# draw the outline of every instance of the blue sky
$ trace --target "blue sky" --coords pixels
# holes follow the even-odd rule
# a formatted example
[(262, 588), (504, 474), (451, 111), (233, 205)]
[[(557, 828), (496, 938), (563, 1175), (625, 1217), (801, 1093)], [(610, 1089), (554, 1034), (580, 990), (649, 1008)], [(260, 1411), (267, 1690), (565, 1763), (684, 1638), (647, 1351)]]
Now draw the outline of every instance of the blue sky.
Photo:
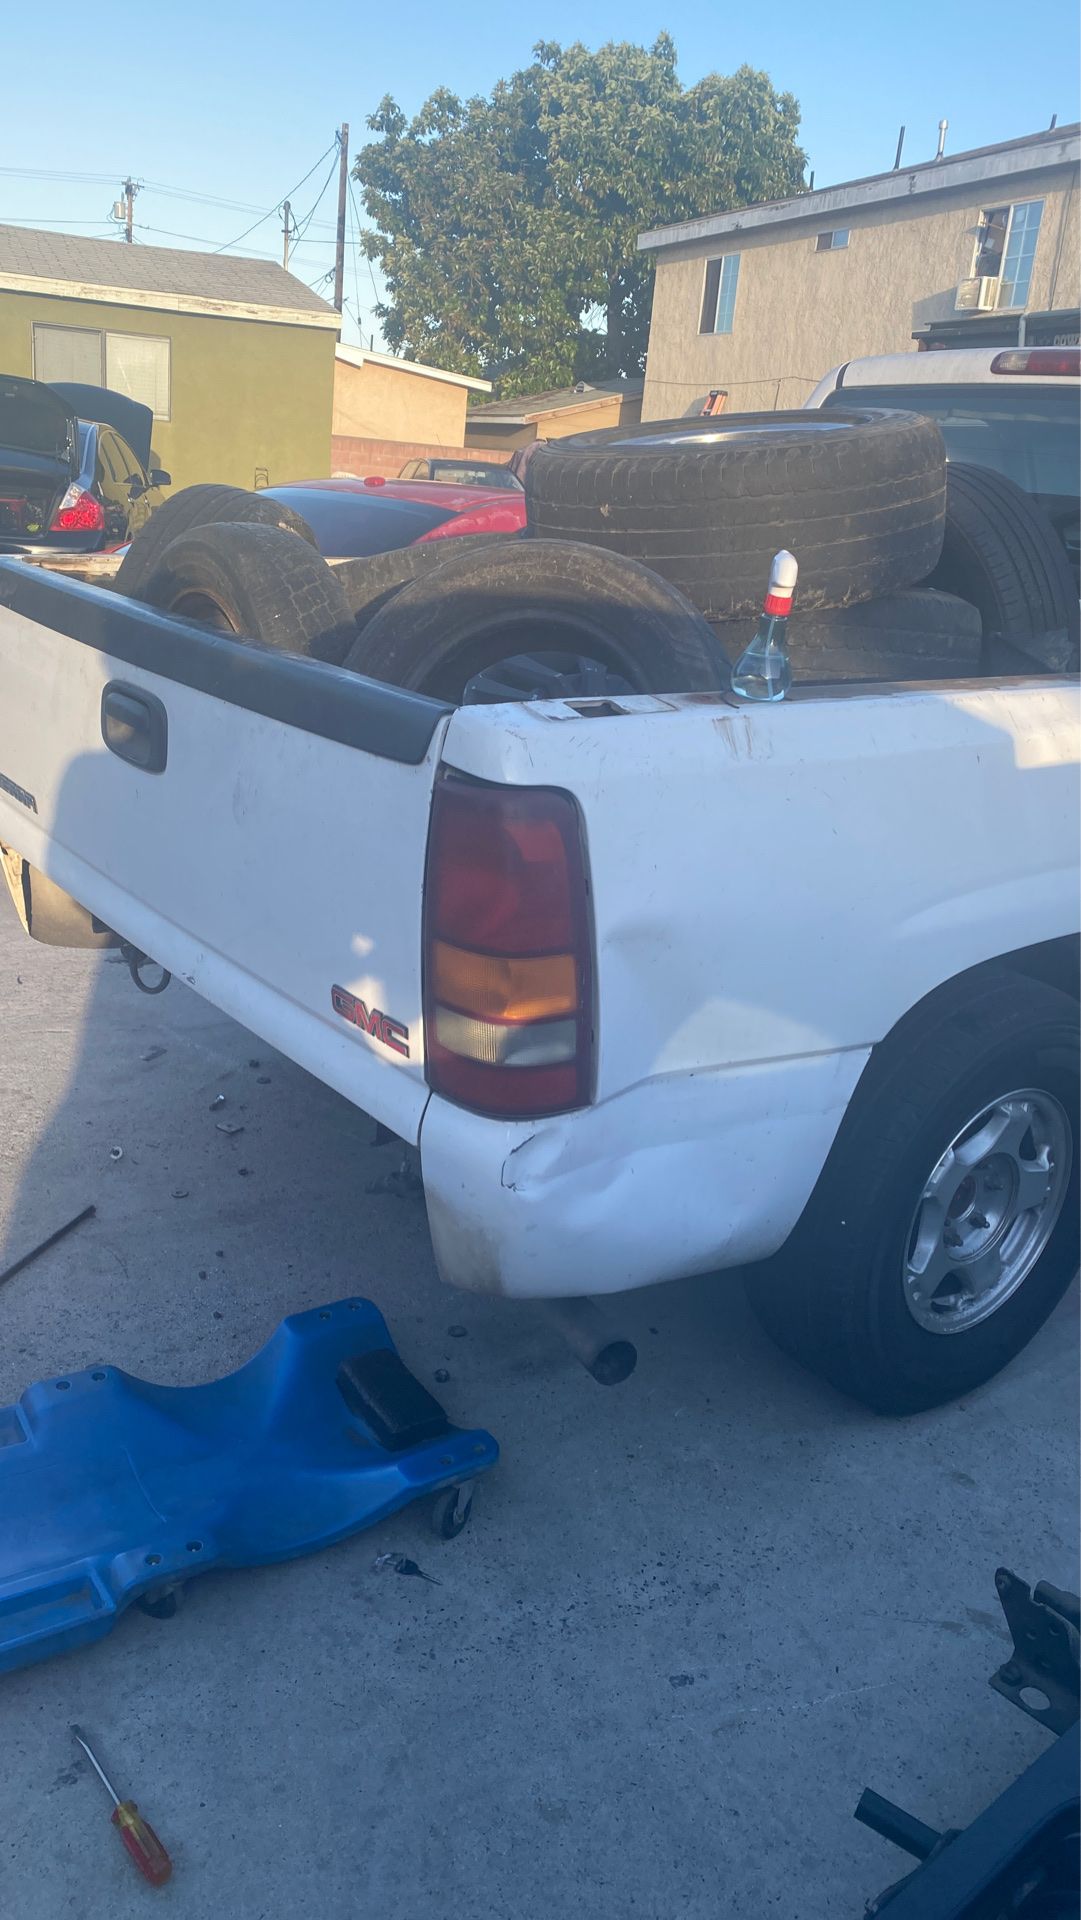
[[(983, 145), (1081, 117), (1078, 16), (1074, 0), (1046, 0), (1028, 13), (1012, 0), (940, 0), (936, 6), (836, 0), (828, 11), (797, 0), (728, 8), (679, 0), (551, 0), (542, 8), (447, 0), (361, 6), (326, 0), (308, 10), (292, 1), (188, 0), (182, 12), (97, 0), (94, 7), (5, 10), (0, 148), (0, 219), (90, 234), (109, 233), (108, 209), (126, 172), (147, 182), (136, 202), (137, 239), (148, 243), (213, 247), (233, 240), (302, 178), (330, 145), (338, 122), (349, 121), (351, 151), (366, 138), (365, 118), (389, 91), (409, 113), (439, 84), (463, 93), (482, 91), (528, 60), (536, 39), (651, 42), (662, 29), (674, 35), (683, 83), (748, 62), (797, 95), (803, 112), (803, 139), (819, 186), (892, 166), (899, 125), (906, 122), (906, 160), (933, 157), (939, 117), (949, 118), (948, 151)], [(332, 265), (333, 187), (329, 187), (292, 265), (310, 283)], [(374, 293), (366, 262), (349, 258), (346, 338), (368, 337)], [(280, 222), (272, 216), (235, 250), (280, 254)], [(295, 196), (295, 214), (307, 216), (333, 163), (329, 155)], [(65, 179), (24, 177), (35, 170), (70, 175)]]

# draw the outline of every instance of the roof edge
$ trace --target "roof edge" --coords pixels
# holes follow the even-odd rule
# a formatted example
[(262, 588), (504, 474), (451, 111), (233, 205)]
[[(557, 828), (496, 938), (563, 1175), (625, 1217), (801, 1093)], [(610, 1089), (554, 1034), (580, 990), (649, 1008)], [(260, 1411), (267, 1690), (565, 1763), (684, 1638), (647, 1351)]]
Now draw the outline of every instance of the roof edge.
[(903, 201), (982, 182), (1021, 176), (1081, 162), (1081, 126), (1074, 125), (1012, 142), (902, 168), (775, 201), (718, 213), (649, 230), (637, 236), (638, 251), (654, 251), (775, 226), (819, 219), (824, 216)]
[(462, 375), (451, 371), (404, 359), (389, 353), (357, 347), (339, 341), (335, 357), (358, 368), (367, 363), (394, 368), (406, 372), (481, 392), (491, 393), (493, 383), (476, 377)]
[(289, 325), (341, 330), (341, 316), (334, 309), (318, 310), (282, 308), (198, 295), (106, 286), (91, 282), (19, 274), (0, 269), (0, 291), (34, 293), (44, 296), (161, 311), (241, 319), (269, 324)]

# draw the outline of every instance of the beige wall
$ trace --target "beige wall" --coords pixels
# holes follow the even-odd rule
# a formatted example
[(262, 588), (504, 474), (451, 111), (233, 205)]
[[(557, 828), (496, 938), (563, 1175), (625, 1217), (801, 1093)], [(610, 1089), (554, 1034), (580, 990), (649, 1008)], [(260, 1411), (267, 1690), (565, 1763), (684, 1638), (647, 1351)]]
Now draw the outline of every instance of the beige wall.
[(463, 445), (469, 388), (368, 361), (358, 368), (341, 359), (335, 360), (333, 429), (335, 435), (394, 441), (418, 442), (437, 447), (459, 448)]
[(336, 338), (333, 330), (166, 312), (107, 303), (0, 291), (0, 371), (32, 376), (32, 323), (167, 336), (171, 341), (171, 419), (155, 421), (152, 442), (157, 462), (171, 473), (173, 489), (211, 480), (243, 486), (278, 483), (329, 474), (332, 383)]
[[(1038, 198), (1045, 200), (1028, 303), (1030, 311), (1078, 304), (1081, 293), (1076, 169), (1067, 167), (1027, 177), (1014, 192), (1008, 177), (926, 201), (830, 215), (787, 229), (767, 229), (659, 255), (648, 355), (643, 418), (660, 419), (698, 413), (710, 388), (728, 388), (730, 412), (800, 406), (823, 374), (841, 361), (870, 354), (914, 350), (913, 328), (954, 315), (957, 284), (972, 274), (975, 236), (982, 208)], [(742, 254), (733, 329), (730, 335), (699, 334), (706, 259), (737, 251)], [(847, 225), (851, 231), (848, 249), (816, 252), (817, 230)]]
[(500, 428), (497, 423), (487, 423), (481, 418), (468, 420), (466, 428), (466, 439), (470, 447), (513, 450), (531, 443), (537, 439), (555, 439), (616, 426), (636, 423), (642, 416), (642, 397), (625, 398), (619, 395), (613, 395), (600, 401), (589, 401), (578, 407), (565, 407), (539, 417), (537, 421), (517, 428)]

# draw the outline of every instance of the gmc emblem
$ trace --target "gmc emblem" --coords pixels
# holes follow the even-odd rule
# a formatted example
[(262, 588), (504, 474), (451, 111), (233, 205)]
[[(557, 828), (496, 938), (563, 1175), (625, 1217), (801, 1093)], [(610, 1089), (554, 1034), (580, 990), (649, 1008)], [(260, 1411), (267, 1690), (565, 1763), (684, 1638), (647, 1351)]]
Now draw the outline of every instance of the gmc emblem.
[(369, 1010), (363, 1001), (338, 985), (333, 985), (331, 995), (333, 1009), (339, 1016), (400, 1055), (409, 1058), (409, 1029), (377, 1009)]

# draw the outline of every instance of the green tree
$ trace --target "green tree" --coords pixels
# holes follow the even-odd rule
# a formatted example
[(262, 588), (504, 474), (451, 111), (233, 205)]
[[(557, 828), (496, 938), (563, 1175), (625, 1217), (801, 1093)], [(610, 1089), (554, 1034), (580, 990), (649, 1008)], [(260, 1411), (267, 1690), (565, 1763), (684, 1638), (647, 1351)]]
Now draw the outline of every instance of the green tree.
[(653, 279), (652, 264), (636, 251), (637, 234), (650, 226), (793, 193), (801, 183), (806, 159), (798, 145), (799, 107), (793, 95), (776, 93), (766, 74), (744, 66), (731, 76), (712, 74), (686, 89), (678, 82), (674, 42), (663, 34), (649, 50), (623, 42), (590, 49), (542, 42), (535, 47), (533, 64), (468, 102), (439, 89), (410, 123), (389, 96), (367, 123), (377, 138), (359, 153), (354, 169), (374, 228), (363, 238), (368, 253), (381, 267), (388, 298), (378, 310), (387, 344), (411, 357), (496, 380), (505, 396), (590, 378), (640, 374), (647, 343)]

